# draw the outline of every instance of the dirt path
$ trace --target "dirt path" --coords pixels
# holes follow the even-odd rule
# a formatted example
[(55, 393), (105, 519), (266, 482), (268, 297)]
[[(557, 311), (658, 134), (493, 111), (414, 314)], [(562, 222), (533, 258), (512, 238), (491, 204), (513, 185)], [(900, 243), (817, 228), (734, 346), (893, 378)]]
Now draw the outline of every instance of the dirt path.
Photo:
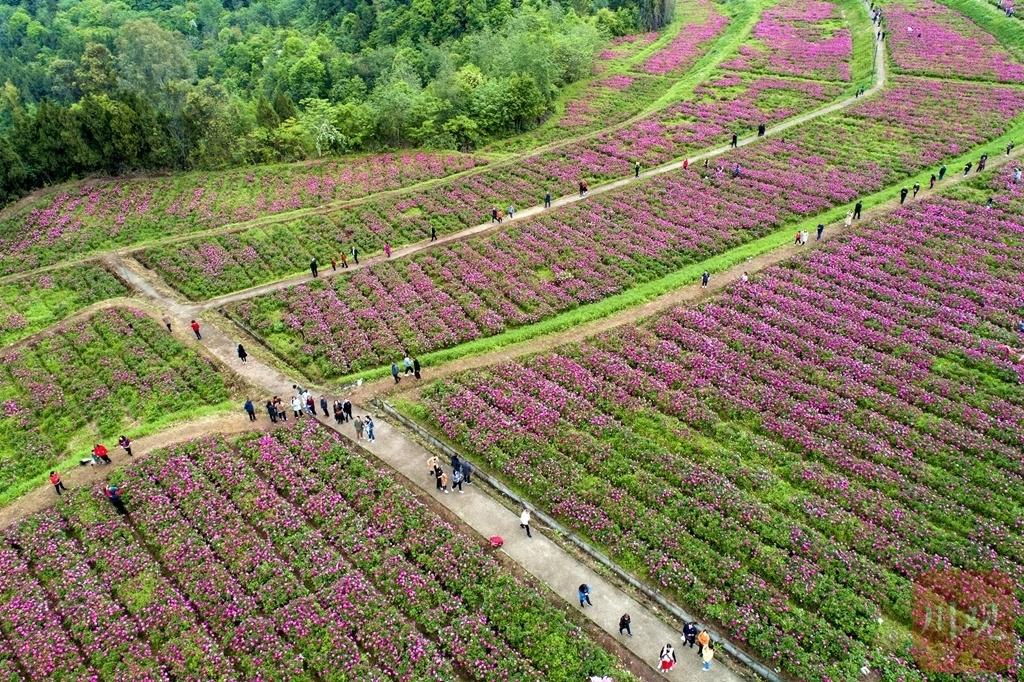
[[(172, 427), (151, 436), (140, 438), (132, 442), (133, 458), (128, 458), (117, 444), (107, 444), (113, 461), (112, 465), (94, 466), (81, 466), (76, 469), (61, 472), (62, 481), (68, 489), (93, 485), (106, 479), (108, 475), (126, 466), (132, 461), (143, 458), (150, 452), (177, 443), (208, 435), (219, 434), (228, 435), (269, 428), (270, 424), (263, 419), (252, 423), (241, 411), (238, 415), (223, 415), (198, 419)], [(0, 509), (0, 528), (4, 528), (24, 517), (60, 502), (51, 485), (47, 484), (24, 495), (14, 502)]]

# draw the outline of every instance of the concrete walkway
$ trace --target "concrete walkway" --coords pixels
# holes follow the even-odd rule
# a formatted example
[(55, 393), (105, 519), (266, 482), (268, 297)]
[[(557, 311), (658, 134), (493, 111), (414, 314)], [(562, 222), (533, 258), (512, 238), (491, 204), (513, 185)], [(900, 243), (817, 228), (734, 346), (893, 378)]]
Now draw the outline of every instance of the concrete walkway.
[[(475, 485), (464, 485), (464, 493), (452, 492), (445, 494), (437, 491), (433, 477), (428, 475), (426, 462), (431, 453), (372, 411), (376, 425), (375, 443), (359, 443), (391, 467), (400, 472), (444, 506), (452, 510), (460, 519), (484, 537), (501, 536), (505, 541), (502, 551), (560, 596), (574, 609), (578, 609), (577, 590), (581, 582), (591, 586), (593, 606), (582, 609), (584, 614), (606, 632), (614, 636), (639, 658), (655, 668), (661, 647), (670, 642), (676, 649), (678, 663), (674, 671), (665, 675), (665, 679), (682, 681), (699, 680), (710, 682), (738, 681), (742, 678), (716, 660), (710, 672), (703, 672), (695, 649), (684, 649), (680, 636), (681, 622), (670, 627), (647, 608), (620, 590), (546, 537), (545, 530), (534, 525), (529, 539), (519, 525), (518, 511), (511, 511)], [(619, 617), (626, 613), (631, 616), (633, 637), (618, 636)], [(355, 429), (346, 426), (336, 430), (351, 438)], [(363, 407), (357, 413), (368, 413)]]

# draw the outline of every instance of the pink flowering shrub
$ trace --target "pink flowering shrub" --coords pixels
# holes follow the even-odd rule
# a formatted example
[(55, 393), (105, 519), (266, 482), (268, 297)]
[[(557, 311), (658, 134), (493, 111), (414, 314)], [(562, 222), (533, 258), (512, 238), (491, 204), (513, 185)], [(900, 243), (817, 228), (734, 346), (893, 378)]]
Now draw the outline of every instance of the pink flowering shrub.
[(933, 0), (913, 0), (909, 2), (886, 5), (883, 10), (888, 48), (897, 69), (903, 72), (931, 75), (1014, 82), (1024, 82), (1024, 66), (999, 44), (995, 37), (983, 30), (960, 13)]
[(61, 505), (32, 516), (7, 531), (0, 557), (0, 630), (20, 632), (16, 650), (7, 651), (7, 638), (0, 639), (0, 665), (22, 665), (35, 679), (88, 679), (88, 671), (106, 671), (101, 679), (196, 680), (261, 679), (272, 680), (549, 680), (568, 682), (606, 673), (626, 682), (635, 679), (532, 584), (510, 573), (478, 540), (438, 516), (375, 463), (345, 445), (339, 437), (311, 420), (232, 442), (210, 437), (151, 454), (124, 471), (120, 485), (131, 519), (117, 516), (98, 490), (72, 490)]
[(764, 72), (808, 78), (849, 81), (853, 44), (850, 32), (840, 17), (834, 4), (829, 2), (786, 0), (780, 4), (766, 10), (754, 28), (752, 38), (741, 46), (737, 57), (724, 63), (723, 68), (736, 70)]
[(698, 14), (697, 20), (682, 27), (679, 32), (667, 45), (656, 52), (639, 67), (641, 71), (650, 74), (680, 76), (700, 56), (702, 48), (716, 38), (724, 31), (729, 19), (719, 12), (711, 0), (697, 0), (688, 11)]
[[(618, 74), (592, 81), (583, 90), (579, 96), (568, 101), (562, 116), (557, 120), (557, 128), (562, 129), (561, 135), (568, 129), (577, 134), (615, 124), (628, 118), (666, 89), (669, 84), (663, 79), (647, 76)], [(540, 134), (531, 136), (531, 141), (540, 142), (548, 139)]]
[(129, 245), (143, 240), (179, 234), (339, 200), (352, 199), (473, 168), (486, 162), (479, 158), (453, 153), (412, 152), (366, 156), (334, 161), (271, 166), (225, 172), (199, 173), (161, 178), (90, 180), (71, 185), (0, 219), (0, 275), (18, 272), (61, 261), (71, 253), (80, 254), (115, 245)]
[(115, 438), (140, 423), (188, 413), (198, 407), (217, 405), (229, 398), (230, 386), (217, 369), (193, 350), (173, 339), (162, 326), (145, 314), (131, 309), (108, 309), (85, 320), (58, 326), (54, 332), (16, 351), (6, 351), (0, 359), (0, 394), (5, 400), (0, 418), (0, 492), (49, 470), (52, 465), (74, 453), (67, 452), (68, 441), (84, 428), (94, 429), (105, 439)]
[[(953, 568), (1008, 577), (1016, 585), (1024, 576), (1018, 478), (1024, 442), (1024, 335), (1015, 330), (1024, 294), (1024, 224), (1019, 213), (937, 196), (876, 220), (782, 267), (774, 267), (697, 309), (679, 308), (642, 326), (628, 326), (571, 347), (439, 381), (426, 389), (423, 404), (438, 429), (559, 519), (629, 563), (645, 580), (718, 624), (767, 663), (798, 679), (860, 680), (864, 660), (894, 679), (922, 679), (910, 657), (910, 635), (880, 638), (879, 618), (909, 624), (913, 583), (921, 575)], [(1016, 680), (1019, 663), (990, 676), (990, 680)]]

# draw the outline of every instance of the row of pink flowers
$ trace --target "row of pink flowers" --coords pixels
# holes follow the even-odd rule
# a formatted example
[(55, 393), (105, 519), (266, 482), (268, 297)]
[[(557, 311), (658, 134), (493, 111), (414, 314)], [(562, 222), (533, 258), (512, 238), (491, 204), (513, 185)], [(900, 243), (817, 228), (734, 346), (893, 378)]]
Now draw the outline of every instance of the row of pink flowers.
[[(879, 617), (910, 624), (912, 583), (923, 574), (962, 568), (997, 588), (1024, 578), (1024, 537), (1019, 518), (1024, 440), (1024, 335), (1016, 330), (1024, 285), (1019, 267), (1024, 229), (1019, 213), (939, 197), (898, 211), (792, 262), (730, 287), (722, 297), (697, 309), (679, 308), (640, 327), (629, 327), (532, 359), (468, 373), (427, 388), (425, 404), (438, 427), (560, 519), (637, 568), (650, 583), (673, 594), (719, 623), (768, 662), (799, 679), (859, 680), (864, 662), (894, 678), (917, 679), (908, 636), (879, 646)], [(1015, 680), (1020, 663), (1005, 659), (990, 679)], [(1020, 633), (1005, 631), (1016, 648)]]

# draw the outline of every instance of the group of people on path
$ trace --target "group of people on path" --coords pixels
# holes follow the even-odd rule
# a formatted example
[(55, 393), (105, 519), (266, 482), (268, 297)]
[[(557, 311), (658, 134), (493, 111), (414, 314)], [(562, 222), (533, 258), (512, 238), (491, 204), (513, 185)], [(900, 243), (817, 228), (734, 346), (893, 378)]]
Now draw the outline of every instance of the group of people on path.
[(450, 461), (451, 475), (443, 468), (439, 457), (432, 455), (427, 459), (428, 473), (434, 479), (436, 489), (444, 494), (449, 494), (449, 483), (452, 491), (458, 490), (459, 494), (464, 493), (463, 484), (470, 485), (472, 481), (473, 466), (468, 462), (460, 458), (457, 454), (453, 454)]
[[(375, 441), (375, 424), (371, 416), (354, 416), (352, 403), (348, 398), (331, 401), (321, 395), (318, 402), (310, 391), (297, 385), (293, 385), (294, 394), (287, 406), (280, 396), (276, 395), (266, 401), (265, 408), (271, 423), (288, 422), (289, 407), (294, 418), (298, 419), (304, 416), (316, 418), (320, 416), (327, 418), (333, 417), (337, 425), (352, 423), (358, 440), (365, 438), (371, 442)], [(251, 421), (257, 421), (256, 406), (251, 398), (245, 401), (243, 408)]]
[[(109, 450), (104, 444), (97, 442), (87, 457), (78, 460), (80, 466), (108, 465), (112, 463)], [(104, 495), (115, 508), (118, 514), (125, 515), (127, 511), (120, 493), (120, 486), (112, 483), (104, 486)], [(58, 472), (52, 469), (48, 478), (58, 497), (68, 490)], [(118, 440), (118, 444), (129, 458), (133, 456), (132, 441), (126, 435), (121, 435)]]
[[(415, 379), (421, 379), (421, 371), (422, 367), (417, 357), (410, 357), (407, 353), (402, 360), (405, 376), (412, 374)], [(396, 385), (401, 382), (399, 364), (394, 360), (391, 365), (391, 374)]]
[[(697, 645), (697, 655), (702, 659), (702, 671), (710, 671), (715, 654), (715, 649), (708, 630), (699, 628), (696, 622), (686, 622), (681, 637), (684, 647), (688, 644), (691, 649)], [(658, 669), (662, 674), (667, 673), (674, 669), (677, 663), (676, 651), (671, 643), (666, 643), (661, 649), (658, 655)], [(630, 629), (630, 619), (627, 613), (620, 618), (619, 627), (620, 636), (624, 629), (628, 636), (632, 636)]]

